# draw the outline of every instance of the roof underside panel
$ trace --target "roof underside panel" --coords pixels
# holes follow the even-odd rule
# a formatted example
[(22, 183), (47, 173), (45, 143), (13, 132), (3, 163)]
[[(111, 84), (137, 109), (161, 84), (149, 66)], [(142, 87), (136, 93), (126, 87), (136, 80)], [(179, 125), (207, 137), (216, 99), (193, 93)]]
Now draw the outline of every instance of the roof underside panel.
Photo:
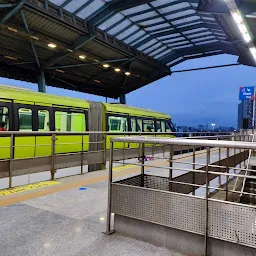
[[(45, 72), (47, 83), (51, 85), (112, 97), (117, 97), (121, 94), (130, 92), (158, 79), (170, 74), (170, 68), (186, 60), (227, 53), (239, 56), (241, 61), (249, 65), (254, 65), (249, 49), (242, 37), (225, 5), (225, 1), (195, 0), (157, 0), (153, 1), (141, 0), (32, 0), (23, 1), (12, 0), (13, 8), (0, 8), (0, 63), (4, 68), (0, 71), (0, 75), (21, 79), (24, 73), (23, 80), (36, 81), (41, 69)], [(252, 34), (256, 34), (254, 19), (246, 18), (247, 24)], [(245, 0), (241, 11), (255, 13), (256, 9), (249, 8)], [(58, 46), (51, 50), (47, 45), (51, 42)], [(0, 4), (11, 3), (6, 0), (0, 0)], [(11, 73), (18, 70), (22, 71), (19, 75)], [(108, 63), (110, 67), (102, 67), (104, 63)]]

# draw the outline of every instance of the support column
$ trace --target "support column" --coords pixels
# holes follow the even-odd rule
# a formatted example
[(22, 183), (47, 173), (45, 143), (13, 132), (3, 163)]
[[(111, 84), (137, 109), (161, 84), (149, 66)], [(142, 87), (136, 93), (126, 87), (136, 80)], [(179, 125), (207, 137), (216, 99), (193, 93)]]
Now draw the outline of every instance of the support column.
[(38, 91), (44, 93), (46, 93), (46, 87), (45, 76), (43, 71), (41, 71), (41, 73), (39, 77), (38, 84)]
[(120, 97), (120, 103), (122, 104), (126, 104), (126, 97), (125, 93), (121, 93), (119, 99)]

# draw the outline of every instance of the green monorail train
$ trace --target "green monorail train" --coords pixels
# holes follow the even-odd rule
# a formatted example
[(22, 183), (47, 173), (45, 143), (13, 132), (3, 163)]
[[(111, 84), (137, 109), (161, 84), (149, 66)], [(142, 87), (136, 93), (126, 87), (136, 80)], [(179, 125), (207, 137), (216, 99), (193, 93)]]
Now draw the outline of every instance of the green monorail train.
[[(101, 103), (41, 93), (9, 86), (4, 86), (0, 85), (0, 121), (5, 123), (7, 131), (20, 131), (24, 132), (35, 131), (46, 132), (50, 131), (65, 132), (76, 132), (97, 131), (118, 132), (122, 133), (131, 132), (169, 132), (173, 131), (171, 120), (170, 116), (166, 114), (144, 109), (132, 107), (126, 105)], [(24, 158), (42, 156), (49, 156), (51, 153), (51, 136), (29, 136), (15, 136), (15, 142), (14, 158)], [(55, 150), (57, 154), (66, 153), (78, 152), (82, 150), (82, 135), (63, 136), (58, 135)], [(9, 137), (0, 137), (0, 159), (9, 158), (10, 154), (9, 146), (11, 142)], [(83, 147), (84, 151), (89, 150), (89, 143), (91, 139), (89, 135), (83, 135)], [(109, 148), (109, 140), (115, 135), (107, 135), (107, 148)]]

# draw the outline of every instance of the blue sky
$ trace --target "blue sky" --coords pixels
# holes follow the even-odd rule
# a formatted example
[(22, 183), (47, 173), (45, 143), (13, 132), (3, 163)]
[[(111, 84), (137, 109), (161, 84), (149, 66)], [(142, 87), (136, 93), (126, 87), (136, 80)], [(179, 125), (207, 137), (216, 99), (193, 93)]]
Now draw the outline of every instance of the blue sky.
[[(240, 86), (256, 86), (255, 75), (255, 68), (244, 66), (236, 66), (230, 67), (215, 69), (178, 73), (169, 76), (148, 85), (138, 90), (127, 95), (127, 104), (140, 107), (153, 109), (170, 114), (177, 125), (186, 125), (195, 126), (206, 123), (216, 123), (216, 126), (237, 126), (237, 106), (239, 102), (238, 97), (238, 91)], [(191, 60), (184, 62), (174, 67), (173, 70), (187, 69), (192, 68), (209, 66), (225, 64), (236, 63), (238, 57), (227, 55), (221, 55), (219, 56), (209, 57)], [(105, 98), (51, 87), (47, 87), (47, 93), (86, 99), (86, 100), (105, 101)], [(37, 85), (35, 84), (2, 78), (0, 78), (0, 84), (14, 85), (37, 90)]]

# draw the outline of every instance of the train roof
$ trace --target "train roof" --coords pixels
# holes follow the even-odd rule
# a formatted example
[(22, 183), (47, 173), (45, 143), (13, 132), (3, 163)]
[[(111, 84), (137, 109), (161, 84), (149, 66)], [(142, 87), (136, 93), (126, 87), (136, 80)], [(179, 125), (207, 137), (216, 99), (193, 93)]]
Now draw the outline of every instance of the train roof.
[[(26, 103), (33, 102), (40, 103), (47, 106), (48, 105), (52, 106), (52, 105), (68, 107), (85, 108), (90, 108), (90, 105), (88, 101), (82, 99), (74, 98), (69, 97), (43, 93), (33, 91), (33, 90), (5, 85), (0, 85), (0, 98), (5, 99), (13, 100), (16, 102), (22, 102)], [(164, 113), (158, 112), (154, 110), (146, 109), (120, 104), (115, 104), (101, 103), (105, 108), (106, 112), (124, 113), (124, 112), (130, 115), (139, 116), (151, 117), (166, 118), (170, 119), (170, 116)]]
[(65, 96), (61, 96), (57, 95), (36, 92), (32, 90), (15, 87), (3, 85), (0, 85), (0, 98), (4, 99), (8, 99), (16, 101), (33, 102), (41, 103), (43, 104), (52, 106), (53, 105), (61, 106), (65, 106), (81, 108), (89, 108), (89, 102), (85, 100), (81, 99), (73, 98)]
[(126, 105), (120, 104), (113, 104), (103, 103), (107, 112), (114, 112), (121, 113), (125, 112), (129, 114), (129, 115), (140, 116), (147, 116), (152, 117), (165, 118), (170, 119), (170, 116), (164, 113), (158, 112), (154, 110), (140, 108)]

